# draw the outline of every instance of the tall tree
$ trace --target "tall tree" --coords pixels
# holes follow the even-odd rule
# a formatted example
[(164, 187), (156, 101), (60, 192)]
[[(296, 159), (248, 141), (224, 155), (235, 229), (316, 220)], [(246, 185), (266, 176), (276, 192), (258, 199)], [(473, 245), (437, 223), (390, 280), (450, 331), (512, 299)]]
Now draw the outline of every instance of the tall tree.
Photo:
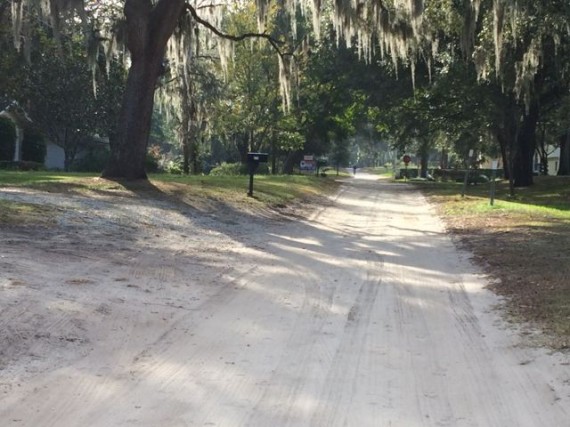
[[(356, 46), (361, 56), (370, 59), (376, 50), (391, 57), (395, 66), (410, 64), (413, 76), (419, 58), (424, 58), (428, 64), (440, 48), (440, 31), (460, 40), (465, 57), (474, 58), (482, 79), (493, 70), (503, 84), (514, 81), (513, 90), (526, 106), (520, 133), (518, 164), (523, 174), (527, 173), (528, 147), (532, 148), (535, 125), (537, 98), (531, 99), (543, 77), (545, 52), (552, 52), (548, 46), (560, 46), (561, 37), (567, 38), (566, 20), (569, 6), (565, 0), (538, 2), (531, 0), (467, 0), (459, 2), (450, 0), (385, 1), (357, 2), (350, 0), (323, 1), (317, 0), (296, 0), (274, 3), (270, 0), (256, 0), (260, 36), (267, 39), (264, 27), (271, 6), (286, 9), (291, 17), (291, 34), (295, 34), (297, 12), (311, 14), (318, 39), (318, 24), (322, 11), (330, 11), (337, 36)], [(20, 46), (27, 27), (25, 15), (34, 8), (49, 16), (57, 40), (60, 26), (73, 22), (72, 13), (79, 17), (85, 34), (89, 34), (88, 47), (103, 39), (119, 40), (120, 37), (99, 36), (90, 25), (90, 15), (105, 5), (124, 5), (124, 16), (113, 18), (110, 27), (119, 30), (130, 54), (131, 64), (116, 136), (112, 142), (112, 157), (103, 175), (114, 178), (145, 178), (144, 163), (156, 83), (163, 69), (164, 58), (170, 53), (185, 47), (179, 44), (167, 51), (166, 46), (178, 27), (192, 32), (200, 25), (213, 34), (235, 40), (243, 39), (244, 35), (224, 35), (220, 30), (220, 15), (212, 12), (219, 5), (209, 0), (126, 0), (122, 2), (111, 0), (85, 4), (84, 0), (19, 0), (12, 7), (16, 45)], [(449, 11), (464, 18), (458, 37), (454, 19), (449, 21), (447, 27), (434, 24), (434, 17), (443, 17)], [(281, 56), (280, 77), (291, 76), (291, 57)], [(291, 100), (286, 84), (281, 92), (287, 101)], [(243, 2), (235, 2), (226, 7), (239, 7)], [(521, 176), (516, 184), (524, 185), (525, 177)], [(229, 51), (227, 44), (221, 43), (221, 50)], [(488, 44), (478, 41), (491, 40)]]
[(146, 179), (145, 161), (152, 116), (156, 83), (163, 70), (166, 46), (177, 25), (185, 5), (184, 0), (160, 0), (155, 4), (150, 0), (126, 0), (124, 9), (126, 30), (126, 45), (130, 53), (131, 64), (128, 76), (116, 135), (111, 141), (111, 156), (108, 164), (103, 173), (104, 178)]
[[(116, 29), (120, 29), (130, 56), (130, 67), (116, 134), (111, 143), (112, 156), (103, 174), (105, 177), (135, 179), (146, 178), (144, 163), (153, 107), (155, 86), (162, 71), (167, 45), (179, 24), (192, 31), (199, 24), (218, 36), (224, 36), (217, 25), (207, 18), (209, 11), (217, 8), (216, 3), (209, 1), (159, 0), (124, 0), (124, 20), (120, 18), (121, 25), (110, 25)], [(380, 34), (382, 49), (397, 57), (407, 56), (409, 48), (402, 49), (402, 41), (419, 38), (419, 24), (421, 13), (421, 2), (397, 2), (392, 7), (392, 12), (397, 8), (399, 13), (392, 14), (381, 1), (369, 5), (376, 13), (367, 15), (374, 18), (375, 25), (361, 44), (366, 52), (372, 52), (372, 39)], [(90, 41), (99, 41), (98, 31), (90, 31), (84, 0), (22, 0), (14, 3), (13, 14), (15, 40), (17, 47), (21, 46), (22, 34), (26, 32), (26, 15), (33, 7), (50, 16), (55, 35), (59, 34), (59, 28), (66, 23), (73, 21), (71, 14), (76, 13), (81, 19), (85, 32), (91, 34)], [(332, 13), (344, 19), (335, 19), (337, 32), (347, 40), (366, 33), (359, 26), (364, 12), (361, 5), (349, 0), (332, 2)], [(320, 13), (325, 8), (325, 2), (310, 0), (296, 0), (290, 2), (280, 3), (278, 7), (286, 8), (292, 17), (292, 33), (296, 31), (295, 16), (299, 10), (311, 11), (317, 32)], [(263, 31), (271, 0), (257, 0), (260, 37), (269, 38)], [(284, 80), (290, 73), (290, 58), (281, 57), (280, 73)], [(109, 4), (116, 5), (117, 1), (110, 0), (88, 4), (87, 13)], [(284, 95), (289, 102), (289, 96), (286, 85), (282, 85)], [(244, 39), (244, 35), (226, 37), (236, 40)], [(393, 15), (397, 17), (397, 24), (391, 21)], [(197, 12), (202, 6), (205, 16)], [(102, 37), (117, 40), (116, 37)], [(414, 46), (410, 41), (406, 46)]]

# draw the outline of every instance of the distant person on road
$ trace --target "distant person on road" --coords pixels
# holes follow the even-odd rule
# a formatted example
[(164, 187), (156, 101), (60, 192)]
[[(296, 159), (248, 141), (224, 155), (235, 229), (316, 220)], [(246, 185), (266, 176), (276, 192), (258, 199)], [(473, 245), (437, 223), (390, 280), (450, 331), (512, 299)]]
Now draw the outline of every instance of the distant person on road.
[(353, 175), (356, 176), (356, 173), (357, 167), (355, 164), (353, 167)]

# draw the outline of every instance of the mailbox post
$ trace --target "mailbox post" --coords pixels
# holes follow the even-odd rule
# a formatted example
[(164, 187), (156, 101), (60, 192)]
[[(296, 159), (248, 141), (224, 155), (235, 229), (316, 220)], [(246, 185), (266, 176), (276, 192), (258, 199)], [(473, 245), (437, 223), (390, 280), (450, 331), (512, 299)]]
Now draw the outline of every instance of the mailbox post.
[(259, 153), (251, 152), (247, 154), (247, 158), (249, 175), (249, 190), (247, 194), (249, 197), (253, 197), (253, 183), (254, 175), (260, 163), (267, 163), (268, 159), (268, 153)]

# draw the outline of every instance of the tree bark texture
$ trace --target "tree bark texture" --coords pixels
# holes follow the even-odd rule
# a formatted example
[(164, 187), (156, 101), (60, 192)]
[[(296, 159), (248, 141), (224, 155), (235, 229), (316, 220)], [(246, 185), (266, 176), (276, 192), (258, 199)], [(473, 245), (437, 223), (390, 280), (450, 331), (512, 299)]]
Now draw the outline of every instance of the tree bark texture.
[(525, 187), (533, 185), (533, 159), (536, 146), (536, 130), (539, 117), (539, 107), (537, 103), (533, 102), (529, 109), (528, 113), (523, 118), (517, 140), (517, 148), (515, 154), (513, 168), (513, 178), (515, 187)]
[(184, 6), (184, 0), (161, 0), (153, 7), (151, 0), (126, 0), (124, 9), (127, 29), (127, 47), (131, 55), (131, 63), (115, 138), (111, 142), (111, 157), (102, 175), (107, 178), (132, 180), (137, 179), (146, 179), (145, 162), (153, 109), (156, 82), (161, 73), (166, 44), (176, 27)]

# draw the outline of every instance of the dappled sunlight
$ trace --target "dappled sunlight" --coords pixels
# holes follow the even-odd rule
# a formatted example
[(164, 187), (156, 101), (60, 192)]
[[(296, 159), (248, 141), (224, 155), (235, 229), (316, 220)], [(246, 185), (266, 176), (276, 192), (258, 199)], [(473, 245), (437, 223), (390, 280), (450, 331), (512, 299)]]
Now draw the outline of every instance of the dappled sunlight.
[(270, 233), (267, 235), (271, 236), (287, 241), (293, 242), (304, 245), (309, 246), (322, 246), (321, 242), (311, 237), (294, 237), (283, 235), (273, 234)]
[[(0, 410), (5, 419), (24, 419), (28, 425), (41, 425), (46, 413), (51, 425), (256, 425), (263, 426), (388, 425), (417, 426), (425, 424), (458, 425), (468, 419), (479, 425), (489, 425), (487, 414), (504, 414), (513, 395), (524, 405), (543, 405), (517, 358), (505, 353), (514, 347), (511, 341), (493, 337), (490, 293), (484, 287), (484, 278), (456, 248), (415, 189), (375, 181), (359, 175), (348, 180), (337, 201), (308, 219), (296, 220), (259, 216), (224, 205), (207, 215), (164, 199), (146, 207), (142, 196), (114, 209), (115, 217), (107, 216), (112, 204), (95, 205), (91, 217), (89, 201), (65, 201), (78, 204), (83, 235), (72, 233), (65, 238), (55, 233), (35, 242), (27, 262), (19, 261), (23, 240), (7, 247), (6, 277), (0, 277), (4, 305), (16, 324), (43, 310), (41, 321), (59, 330), (51, 347), (42, 328), (39, 345), (29, 351), (47, 358), (69, 352), (68, 358), (36, 371), (6, 394), (7, 410)], [(14, 328), (14, 336), (35, 333)], [(88, 248), (79, 253), (77, 239)], [(27, 362), (36, 360), (22, 353)], [(34, 306), (25, 305), (35, 297)]]
[(356, 175), (352, 178), (359, 180), (373, 181), (377, 181), (381, 179), (380, 175), (371, 174), (363, 172), (357, 171)]

